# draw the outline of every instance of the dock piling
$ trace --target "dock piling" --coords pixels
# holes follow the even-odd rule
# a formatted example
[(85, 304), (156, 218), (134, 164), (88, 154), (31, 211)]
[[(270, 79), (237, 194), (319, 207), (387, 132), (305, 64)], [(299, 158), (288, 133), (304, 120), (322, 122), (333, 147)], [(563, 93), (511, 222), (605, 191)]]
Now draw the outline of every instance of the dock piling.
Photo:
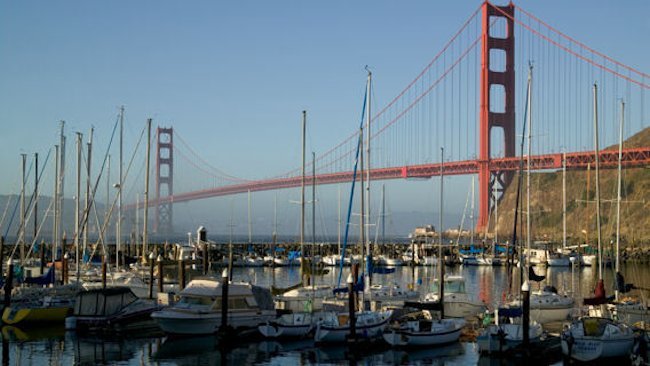
[(163, 265), (163, 259), (161, 255), (158, 255), (157, 259), (158, 271), (158, 291), (159, 293), (163, 293), (164, 286)]

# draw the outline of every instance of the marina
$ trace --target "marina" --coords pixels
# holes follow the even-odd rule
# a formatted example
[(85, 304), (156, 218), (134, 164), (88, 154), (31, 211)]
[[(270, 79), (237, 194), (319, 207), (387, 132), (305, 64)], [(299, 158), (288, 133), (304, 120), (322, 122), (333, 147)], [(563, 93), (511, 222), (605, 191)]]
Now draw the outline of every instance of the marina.
[[(0, 74), (10, 81), (0, 86), (2, 133), (0, 196), (0, 332), (2, 365), (369, 365), (562, 365), (585, 364), (650, 365), (650, 204), (649, 74), (618, 60), (579, 41), (514, 3), (497, 4), (484, 0), (472, 9), (460, 3), (440, 5), (416, 1), (409, 12), (382, 4), (351, 4), (348, 12), (331, 5), (306, 14), (302, 7), (260, 3), (247, 10), (236, 4), (127, 4), (121, 14), (103, 4), (63, 4), (57, 20), (46, 11), (40, 21), (28, 21), (29, 5), (11, 4), (8, 18), (0, 10), (0, 21), (18, 37), (0, 47), (9, 57), (0, 59)], [(630, 29), (647, 10), (634, 3), (625, 20), (609, 17), (626, 38), (639, 35)], [(575, 31), (592, 30), (595, 42), (604, 40), (606, 28), (576, 20), (564, 26)], [(36, 73), (43, 61), (67, 64), (60, 77)], [(422, 70), (405, 84), (398, 70), (416, 59)], [(641, 52), (640, 67), (650, 67), (643, 52), (617, 41), (630, 63)], [(593, 3), (594, 14), (611, 14), (612, 8)], [(565, 13), (582, 15), (587, 10), (572, 3)], [(442, 11), (467, 12), (464, 23)], [(426, 44), (427, 62), (421, 62), (417, 43)], [(536, 13), (550, 14), (546, 6), (532, 5)], [(354, 72), (344, 71), (360, 62), (365, 65)], [(115, 17), (120, 27), (102, 25)], [(430, 54), (431, 31), (437, 53)]]
[[(25, 327), (6, 325), (2, 327), (3, 351), (3, 361), (9, 364), (46, 363), (54, 362), (83, 364), (125, 362), (129, 364), (153, 364), (169, 362), (177, 364), (192, 364), (199, 361), (235, 363), (239, 362), (256, 363), (272, 365), (281, 362), (299, 362), (303, 360), (313, 363), (346, 364), (352, 361), (394, 364), (429, 362), (435, 360), (457, 364), (517, 364), (520, 356), (495, 356), (481, 355), (476, 340), (471, 338), (470, 332), (465, 331), (467, 337), (460, 342), (440, 346), (410, 349), (396, 348), (391, 350), (378, 339), (377, 345), (357, 350), (344, 344), (316, 345), (313, 338), (297, 338), (263, 339), (260, 335), (244, 338), (234, 344), (225, 344), (217, 334), (187, 337), (166, 337), (160, 329), (152, 328), (130, 329), (119, 342), (110, 334), (67, 331), (63, 324), (51, 324), (44, 327)], [(466, 279), (467, 293), (476, 294), (476, 299), (493, 308), (500, 303), (503, 294), (507, 292), (505, 267), (455, 266), (446, 269), (451, 276), (461, 276)], [(548, 281), (558, 286), (558, 291), (573, 293), (573, 298), (577, 301), (591, 294), (591, 285), (597, 276), (591, 267), (583, 267), (573, 271), (569, 268), (548, 267), (545, 271)], [(252, 267), (234, 269), (233, 282), (254, 282), (261, 286), (270, 286), (274, 271), (278, 286), (291, 284), (300, 278), (299, 267)], [(396, 283), (408, 288), (415, 272), (416, 283), (422, 283), (419, 289), (425, 289), (426, 280), (436, 272), (434, 267), (399, 267), (391, 276), (376, 276), (375, 281), (382, 284)], [(544, 350), (546, 359), (551, 364), (562, 364), (562, 355), (559, 346), (559, 332), (562, 326), (554, 323), (543, 333), (548, 342), (555, 338), (555, 345)], [(625, 276), (636, 272), (642, 279), (650, 278), (650, 269), (627, 264), (623, 269)], [(316, 279), (317, 283), (333, 285), (336, 281), (335, 274), (328, 274)], [(650, 283), (640, 283), (639, 286), (650, 286)]]

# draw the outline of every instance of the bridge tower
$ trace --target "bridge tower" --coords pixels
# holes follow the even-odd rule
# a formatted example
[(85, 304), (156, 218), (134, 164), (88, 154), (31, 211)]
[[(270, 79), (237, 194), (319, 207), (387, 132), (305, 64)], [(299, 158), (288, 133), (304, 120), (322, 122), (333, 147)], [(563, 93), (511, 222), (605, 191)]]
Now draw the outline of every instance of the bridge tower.
[(156, 200), (157, 204), (155, 226), (154, 231), (160, 234), (169, 234), (173, 233), (173, 220), (172, 202), (159, 203), (161, 198), (173, 195), (173, 128), (158, 127), (157, 132), (158, 139), (157, 142), (156, 168)]
[(492, 171), (491, 166), (492, 141), (491, 136), (493, 126), (502, 129), (504, 141), (503, 146), (505, 157), (515, 156), (515, 72), (514, 7), (512, 3), (506, 6), (495, 6), (485, 1), (482, 6), (482, 28), (480, 84), (479, 134), (479, 207), (477, 228), (482, 230), (486, 228), (490, 211), (495, 202), (492, 194), (495, 183), (499, 194), (498, 200), (503, 195), (503, 191), (512, 180), (513, 172)]

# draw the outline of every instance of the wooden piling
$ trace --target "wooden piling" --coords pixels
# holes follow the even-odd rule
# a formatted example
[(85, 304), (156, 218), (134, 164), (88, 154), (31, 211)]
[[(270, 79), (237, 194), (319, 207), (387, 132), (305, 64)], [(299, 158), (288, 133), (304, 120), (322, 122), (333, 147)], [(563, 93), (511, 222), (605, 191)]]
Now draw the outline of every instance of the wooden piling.
[(107, 284), (107, 276), (106, 278), (107, 273), (107, 269), (106, 256), (102, 255), (102, 288), (105, 289)]
[(14, 268), (13, 261), (9, 258), (8, 265), (8, 271), (4, 288), (5, 295), (4, 298), (4, 306), (5, 308), (9, 308), (11, 303), (11, 296), (13, 285), (13, 276)]
[(203, 247), (203, 275), (207, 275), (209, 268), (208, 248), (208, 243), (206, 242), (204, 242)]
[(356, 341), (356, 302), (354, 288), (354, 283), (353, 276), (350, 274), (347, 279), (348, 291), (348, 302), (349, 316), (350, 332), (348, 336), (348, 341)]
[(158, 291), (159, 293), (163, 293), (164, 286), (163, 265), (163, 260), (162, 256), (159, 255), (157, 258), (158, 270)]
[(184, 289), (185, 285), (185, 262), (182, 258), (178, 261), (179, 265), (179, 287), (181, 290)]
[(40, 252), (40, 272), (42, 276), (44, 274), (45, 264), (45, 241), (43, 240), (41, 241)]
[(226, 334), (228, 327), (228, 300), (229, 278), (229, 274), (226, 268), (222, 273), (222, 288), (221, 311), (221, 326), (219, 331)]
[(153, 294), (154, 274), (154, 255), (152, 251), (149, 256), (150, 269), (149, 284), (149, 299), (153, 299)]

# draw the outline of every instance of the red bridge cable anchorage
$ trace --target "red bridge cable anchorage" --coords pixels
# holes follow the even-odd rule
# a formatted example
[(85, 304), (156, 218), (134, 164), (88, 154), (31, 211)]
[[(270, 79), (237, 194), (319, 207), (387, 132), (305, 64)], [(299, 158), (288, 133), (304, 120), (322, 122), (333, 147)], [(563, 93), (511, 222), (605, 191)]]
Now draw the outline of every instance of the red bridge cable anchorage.
[(586, 57), (579, 54), (563, 45), (562, 45), (543, 34), (530, 27), (516, 18), (509, 15), (499, 8), (489, 4), (494, 8), (508, 18), (542, 38), (548, 42), (565, 51), (596, 67), (600, 69), (608, 72), (617, 76), (622, 79), (626, 80), (639, 86), (645, 89), (650, 89), (650, 85), (644, 83), (633, 79), (594, 61)]

